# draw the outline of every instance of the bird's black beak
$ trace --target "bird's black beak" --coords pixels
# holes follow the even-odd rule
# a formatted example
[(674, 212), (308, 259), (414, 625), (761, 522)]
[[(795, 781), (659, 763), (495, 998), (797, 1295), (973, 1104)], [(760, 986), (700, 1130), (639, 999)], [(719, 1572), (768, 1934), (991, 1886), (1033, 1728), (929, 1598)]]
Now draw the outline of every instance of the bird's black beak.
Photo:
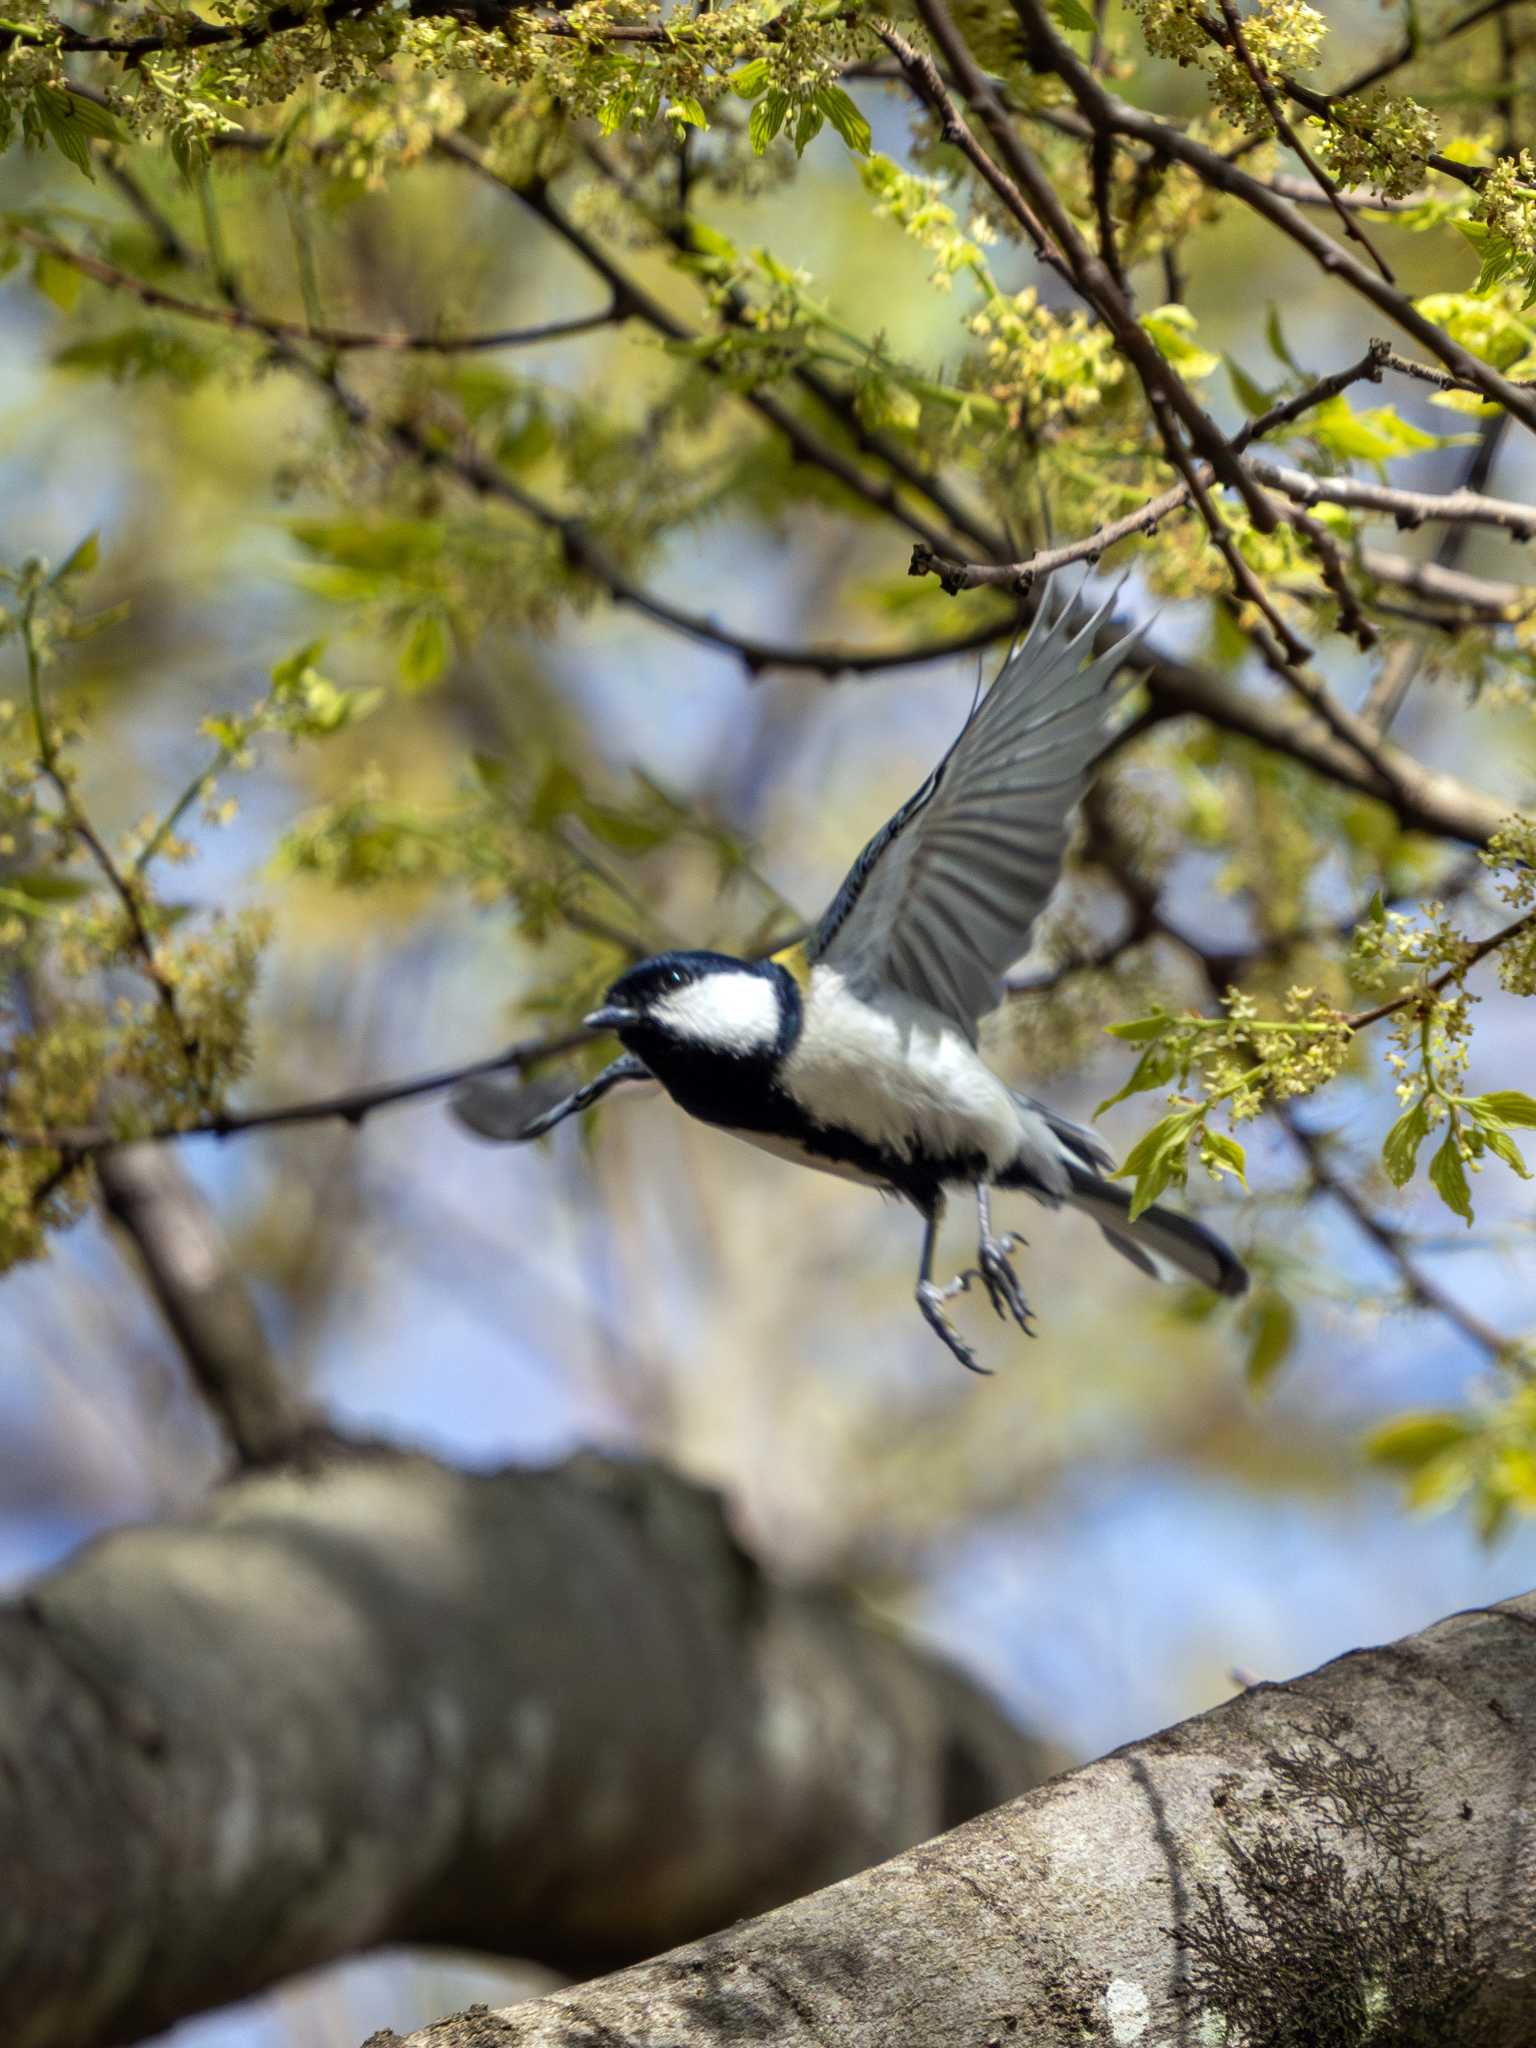
[(636, 1025), (641, 1021), (640, 1012), (630, 1007), (619, 1004), (607, 1004), (583, 1017), (582, 1023), (586, 1028), (594, 1030), (619, 1030)]

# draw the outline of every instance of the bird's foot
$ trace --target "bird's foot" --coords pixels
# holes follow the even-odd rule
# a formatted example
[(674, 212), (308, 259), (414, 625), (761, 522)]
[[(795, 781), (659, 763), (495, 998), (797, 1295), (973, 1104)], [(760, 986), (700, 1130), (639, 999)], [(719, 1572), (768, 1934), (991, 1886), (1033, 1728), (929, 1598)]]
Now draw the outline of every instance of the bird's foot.
[(990, 1376), (990, 1369), (982, 1365), (972, 1350), (960, 1338), (945, 1311), (945, 1303), (969, 1289), (970, 1274), (963, 1274), (943, 1287), (927, 1279), (919, 1281), (916, 1291), (917, 1304), (926, 1321), (957, 1360), (968, 1370), (983, 1376)]
[(991, 1306), (1001, 1321), (1010, 1315), (1025, 1334), (1032, 1335), (1031, 1312), (1012, 1262), (1012, 1255), (1021, 1241), (1009, 1233), (1001, 1237), (983, 1236), (978, 1247), (978, 1268), (969, 1269), (962, 1279), (977, 1278), (986, 1289)]

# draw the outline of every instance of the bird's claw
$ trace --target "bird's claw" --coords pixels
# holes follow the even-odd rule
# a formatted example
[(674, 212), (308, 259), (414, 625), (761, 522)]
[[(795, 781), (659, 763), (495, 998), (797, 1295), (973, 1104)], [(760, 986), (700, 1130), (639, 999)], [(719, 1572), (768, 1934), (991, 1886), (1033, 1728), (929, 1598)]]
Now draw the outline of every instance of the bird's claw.
[(982, 1365), (974, 1353), (958, 1335), (945, 1311), (945, 1303), (960, 1293), (968, 1291), (970, 1275), (963, 1274), (943, 1288), (928, 1280), (920, 1280), (916, 1292), (917, 1304), (926, 1321), (954, 1356), (967, 1370), (982, 1376), (991, 1376), (990, 1369)]
[(961, 1279), (977, 1278), (986, 1289), (991, 1306), (1000, 1320), (1005, 1320), (1009, 1314), (1025, 1334), (1032, 1335), (1031, 1312), (1012, 1262), (1012, 1255), (1020, 1242), (1011, 1233), (1000, 1238), (982, 1237), (978, 1247), (978, 1267), (969, 1270)]

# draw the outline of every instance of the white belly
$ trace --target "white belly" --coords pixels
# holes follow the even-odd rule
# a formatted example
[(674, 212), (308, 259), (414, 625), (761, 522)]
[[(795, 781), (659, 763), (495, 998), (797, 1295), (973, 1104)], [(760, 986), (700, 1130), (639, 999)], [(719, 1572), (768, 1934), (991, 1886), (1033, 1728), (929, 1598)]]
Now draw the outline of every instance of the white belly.
[[(782, 1070), (782, 1084), (810, 1118), (908, 1158), (944, 1159), (980, 1156), (999, 1173), (1016, 1157), (1022, 1136), (1020, 1113), (1012, 1094), (953, 1025), (930, 1007), (894, 993), (878, 1009), (850, 994), (837, 970), (818, 964), (805, 994), (803, 1028)], [(831, 1167), (850, 1178), (868, 1180), (859, 1170)], [(785, 1141), (757, 1140), (772, 1151)]]
[(769, 1154), (863, 1186), (884, 1190), (888, 1184), (878, 1176), (870, 1174), (854, 1164), (831, 1160), (810, 1151), (798, 1140), (726, 1126), (721, 1126), (731, 1135)]

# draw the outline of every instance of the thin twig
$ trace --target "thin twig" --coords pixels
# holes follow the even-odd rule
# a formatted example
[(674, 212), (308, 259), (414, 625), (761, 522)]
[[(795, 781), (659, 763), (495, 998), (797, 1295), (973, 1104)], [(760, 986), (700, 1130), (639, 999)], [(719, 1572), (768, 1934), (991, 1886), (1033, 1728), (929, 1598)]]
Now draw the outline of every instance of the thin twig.
[(1346, 235), (1364, 249), (1388, 284), (1397, 283), (1391, 270), (1368, 237), (1341, 202), (1338, 186), (1311, 154), (1286, 116), (1269, 75), (1250, 49), (1232, 0), (1218, 0), (1228, 32), (1229, 47), (1235, 51), (1259, 94), (1278, 135), (1305, 166), (1339, 220)]
[(1536, 397), (1472, 354), (1418, 310), (1411, 301), (1259, 179), (1172, 124), (1114, 97), (1060, 36), (1042, 0), (1012, 0), (1026, 33), (1032, 63), (1063, 78), (1091, 129), (1107, 128), (1195, 171), (1210, 188), (1238, 198), (1308, 252), (1329, 275), (1336, 276), (1484, 396), (1505, 407), (1523, 426), (1536, 433)]
[(1356, 1188), (1333, 1168), (1324, 1136), (1306, 1127), (1289, 1104), (1277, 1104), (1279, 1119), (1306, 1158), (1313, 1185), (1339, 1203), (1362, 1233), (1374, 1243), (1395, 1268), (1407, 1297), (1416, 1305), (1437, 1315), (1456, 1329), (1494, 1363), (1505, 1361), (1516, 1349), (1516, 1341), (1497, 1330), (1443, 1289), (1413, 1256), (1407, 1232), (1379, 1217)]
[[(1118, 520), (1110, 522), (1077, 541), (1038, 551), (1023, 561), (1011, 563), (964, 563), (933, 556), (920, 545), (913, 550), (909, 574), (935, 574), (950, 595), (972, 588), (994, 587), (1022, 593), (1035, 581), (1077, 561), (1095, 562), (1118, 541), (1155, 529), (1167, 516), (1189, 504), (1190, 486), (1184, 481)], [(1360, 381), (1379, 378), (1384, 344), (1374, 343), (1358, 362), (1314, 382), (1300, 393), (1273, 406), (1247, 422), (1232, 439), (1233, 450), (1240, 453), (1254, 441), (1286, 425)]]
[(1536, 924), (1536, 908), (1524, 913), (1482, 940), (1468, 947), (1463, 958), (1418, 988), (1411, 989), (1369, 1010), (1345, 1018), (1346, 1028), (1352, 1033), (1357, 1033), (1392, 1015), (1419, 1004), (1456, 982), (1475, 966)]
[(1536, 506), (1489, 497), (1467, 488), (1438, 494), (1412, 491), (1364, 480), (1344, 477), (1317, 477), (1254, 457), (1248, 465), (1264, 482), (1304, 505), (1330, 503), (1389, 515), (1400, 528), (1413, 528), (1428, 522), (1451, 522), (1494, 527), (1523, 542), (1536, 538)]
[(20, 631), (26, 664), (30, 710), (41, 770), (58, 799), (65, 828), (85, 846), (122, 908), (127, 923), (132, 949), (155, 994), (174, 1044), (179, 1048), (192, 1091), (206, 1101), (198, 1042), (183, 1020), (173, 985), (159, 959), (136, 888), (120, 868), (76, 796), (71, 783), (61, 766), (41, 691), (41, 661), (37, 645), (35, 620), (38, 591), (35, 587), (27, 590), (21, 606)]
[(593, 1034), (578, 1028), (550, 1038), (524, 1040), (496, 1055), (453, 1068), (392, 1082), (373, 1084), (319, 1098), (255, 1111), (219, 1111), (185, 1123), (165, 1124), (125, 1135), (98, 1125), (49, 1130), (0, 1129), (0, 1142), (20, 1149), (60, 1151), (70, 1156), (71, 1168), (93, 1155), (119, 1146), (205, 1136), (222, 1139), (256, 1130), (335, 1120), (357, 1127), (378, 1109), (443, 1092), (475, 1077), (503, 1072), (522, 1072), (589, 1042)]
[(452, 354), (525, 347), (574, 337), (620, 321), (624, 313), (616, 299), (599, 312), (529, 327), (462, 334), (439, 334), (432, 332), (371, 332), (295, 321), (230, 304), (214, 305), (185, 299), (78, 248), (16, 222), (8, 222), (0, 231), (111, 289), (128, 294), (147, 307), (227, 329), (254, 333), (272, 340), (290, 340), (344, 352), (373, 350), (406, 353)]

